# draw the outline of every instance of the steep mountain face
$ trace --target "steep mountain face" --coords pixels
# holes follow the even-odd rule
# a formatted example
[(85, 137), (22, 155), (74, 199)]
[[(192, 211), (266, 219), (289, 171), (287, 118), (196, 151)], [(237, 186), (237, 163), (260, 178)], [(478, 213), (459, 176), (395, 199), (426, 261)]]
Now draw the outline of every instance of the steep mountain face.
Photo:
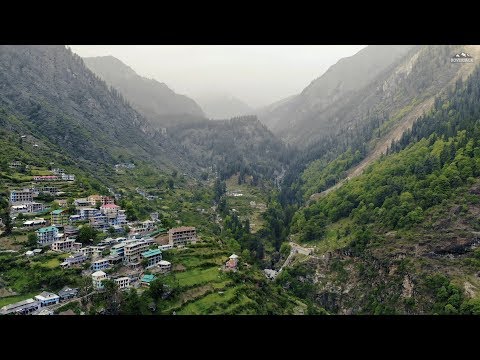
[(213, 94), (211, 95), (203, 95), (196, 98), (208, 118), (215, 120), (228, 119), (241, 116), (250, 115), (255, 113), (254, 109), (244, 102), (236, 97), (224, 94)]
[(97, 164), (113, 164), (125, 160), (132, 159), (148, 161), (159, 167), (170, 167), (174, 164), (188, 165), (184, 159), (188, 159), (184, 151), (154, 131), (148, 121), (131, 107), (116, 90), (109, 90), (106, 84), (88, 69), (81, 58), (63, 46), (0, 46), (0, 106), (17, 117), (34, 135), (48, 142), (56, 144), (65, 152), (74, 157), (79, 162), (86, 162), (93, 167)]
[[(352, 314), (480, 314), (479, 245), (480, 134), (479, 120), (480, 72), (478, 66), (466, 83), (459, 79), (451, 90), (436, 97), (431, 111), (417, 120), (390, 149), (390, 154), (375, 162), (361, 175), (351, 180), (295, 214), (292, 223), (292, 239), (316, 246), (317, 254), (298, 267), (287, 271), (281, 282), (286, 286), (305, 289), (310, 297), (333, 313)], [(315, 284), (306, 290), (302, 283)]]
[(300, 153), (285, 177), (287, 181), (285, 186), (293, 190), (287, 197), (298, 199), (302, 197), (315, 199), (339, 185), (338, 182), (360, 175), (366, 167), (386, 152), (392, 141), (398, 141), (404, 132), (411, 128), (415, 120), (432, 108), (435, 96), (447, 92), (459, 78), (465, 79), (474, 69), (475, 63), (456, 64), (450, 62), (450, 58), (458, 52), (467, 51), (475, 57), (480, 56), (480, 46), (449, 46), (424, 46), (412, 49), (396, 66), (379, 76), (369, 85), (365, 87), (355, 96), (346, 98), (325, 109), (319, 116), (323, 119), (330, 119), (330, 124), (319, 131), (315, 130), (321, 123), (304, 123), (300, 129), (292, 130), (292, 136), (300, 136), (304, 139), (319, 138), (319, 140), (306, 145)]
[(356, 97), (369, 93), (364, 89), (382, 74), (391, 69), (404, 57), (415, 50), (415, 46), (398, 46), (379, 45), (377, 46), (369, 46), (362, 50), (352, 57), (341, 59), (324, 74), (315, 80), (298, 95), (275, 106), (266, 108), (264, 112), (259, 114), (260, 120), (290, 142), (303, 142), (317, 139), (327, 131), (332, 131), (332, 122), (338, 121), (339, 115), (348, 116), (343, 122), (349, 121), (358, 114), (351, 110), (349, 114), (339, 114), (337, 113), (355, 105), (348, 102)]
[(113, 87), (119, 91), (131, 104), (135, 109), (149, 120), (154, 127), (164, 127), (172, 125), (179, 121), (189, 120), (206, 117), (198, 104), (190, 98), (184, 95), (177, 94), (166, 85), (155, 80), (139, 76), (134, 70), (119, 60), (112, 56), (104, 56), (102, 57), (96, 57), (84, 58), (84, 61), (88, 68), (104, 80), (108, 85)]

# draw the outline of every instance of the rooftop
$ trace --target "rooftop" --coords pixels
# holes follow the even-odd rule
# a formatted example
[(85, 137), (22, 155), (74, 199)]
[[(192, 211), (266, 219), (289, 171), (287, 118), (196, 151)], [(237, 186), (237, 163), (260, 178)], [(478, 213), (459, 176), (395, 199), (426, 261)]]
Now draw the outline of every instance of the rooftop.
[(106, 276), (106, 273), (102, 271), (97, 271), (93, 273), (92, 276), (93, 277), (97, 277)]
[(145, 257), (149, 257), (157, 255), (161, 255), (161, 253), (160, 249), (152, 249), (154, 250), (149, 250), (145, 252), (142, 253), (142, 256)]
[(181, 227), (173, 228), (169, 230), (169, 232), (173, 232), (188, 231), (195, 230), (195, 227), (191, 227), (183, 226)]
[(239, 257), (235, 254), (233, 254), (228, 258), (233, 259), (238, 259)]
[(171, 263), (165, 260), (162, 260), (157, 264), (165, 266), (171, 265)]
[(35, 297), (35, 298), (41, 300), (54, 298), (59, 296), (53, 293), (45, 292), (43, 292), (36, 296)]
[(142, 282), (146, 282), (148, 283), (152, 282), (155, 278), (155, 276), (153, 275), (144, 275), (141, 279)]
[(61, 214), (64, 210), (62, 209), (58, 209), (51, 212), (52, 215), (57, 215)]
[(58, 231), (58, 228), (54, 226), (48, 226), (50, 227), (46, 227), (38, 229), (37, 232), (43, 233), (53, 231)]
[(6, 305), (0, 309), (7, 311), (13, 308), (21, 306), (30, 304), (35, 302), (37, 301), (32, 298), (28, 298), (30, 299), (23, 300), (12, 304)]

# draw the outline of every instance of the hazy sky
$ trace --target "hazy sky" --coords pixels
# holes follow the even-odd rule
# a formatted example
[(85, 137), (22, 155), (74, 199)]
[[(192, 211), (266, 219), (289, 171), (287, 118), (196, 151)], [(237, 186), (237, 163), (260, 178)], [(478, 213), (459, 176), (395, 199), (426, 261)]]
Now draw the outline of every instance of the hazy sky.
[(327, 69), (341, 58), (352, 56), (366, 45), (193, 45), (69, 45), (73, 51), (84, 57), (112, 55), (131, 67), (140, 75), (165, 83), (175, 92), (195, 98), (207, 93), (223, 93), (235, 96), (253, 107), (263, 106), (300, 92), (313, 80), (323, 74)]

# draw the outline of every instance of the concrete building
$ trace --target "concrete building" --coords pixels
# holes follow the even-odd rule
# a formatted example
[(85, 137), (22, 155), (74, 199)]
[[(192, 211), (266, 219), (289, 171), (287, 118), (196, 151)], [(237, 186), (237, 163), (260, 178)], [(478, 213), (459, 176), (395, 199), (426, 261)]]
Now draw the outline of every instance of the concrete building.
[(150, 244), (142, 240), (138, 240), (131, 243), (126, 244), (124, 247), (124, 263), (130, 265), (139, 265), (139, 264), (141, 260), (141, 253), (148, 249), (149, 245)]
[[(47, 193), (51, 195), (54, 195), (58, 193), (59, 191), (58, 187), (54, 186), (41, 186), (43, 187), (34, 188), (33, 191), (38, 194), (41, 193)], [(66, 204), (66, 200), (64, 200), (65, 202)], [(58, 201), (57, 199), (56, 201)]]
[(171, 271), (171, 263), (167, 261), (163, 260), (161, 260), (157, 265), (161, 273), (166, 273), (170, 271)]
[(94, 217), (94, 215), (98, 213), (99, 211), (98, 209), (90, 207), (78, 207), (77, 210), (78, 216), (79, 214), (83, 221)]
[(23, 222), (23, 226), (26, 227), (30, 227), (30, 228), (38, 226), (43, 226), (47, 224), (47, 221), (43, 218), (34, 218), (34, 219)]
[(69, 222), (72, 223), (76, 222), (81, 221), (83, 220), (81, 215), (71, 215), (69, 218)]
[[(91, 207), (91, 205), (90, 200), (89, 202), (87, 198), (79, 198), (74, 200), (74, 205), (77, 207)], [(95, 206), (94, 204), (93, 206)]]
[(43, 203), (35, 202), (25, 202), (21, 203), (17, 203), (16, 205), (12, 205), (11, 208), (11, 212), (14, 213), (36, 213), (45, 210), (45, 206)]
[(53, 293), (47, 292), (43, 292), (36, 296), (35, 295), (35, 299), (40, 302), (40, 306), (42, 307), (55, 304), (58, 304), (60, 300), (59, 296)]
[(51, 244), (56, 241), (60, 239), (58, 239), (59, 232), (58, 228), (54, 226), (51, 226), (47, 227), (41, 228), (36, 231), (37, 237), (37, 241), (39, 245), (43, 246)]
[(20, 190), (11, 190), (10, 195), (10, 203), (15, 204), (15, 203), (32, 202), (33, 200), (33, 192), (29, 189), (24, 189)]
[(126, 210), (118, 210), (117, 217), (115, 218), (114, 225), (118, 225), (122, 226), (123, 225), (127, 225), (127, 221)]
[(94, 250), (92, 246), (88, 246), (86, 247), (82, 247), (82, 248), (78, 250), (78, 254), (79, 253), (86, 257), (89, 257), (93, 255), (93, 252)]
[(80, 249), (81, 249), (82, 245), (81, 243), (75, 242), (75, 239), (71, 239), (67, 238), (68, 239), (57, 241), (53, 243), (52, 242), (51, 248), (53, 251), (60, 252), (69, 252), (76, 251)]
[(91, 206), (96, 206), (97, 202), (100, 203), (101, 206), (109, 204), (114, 204), (114, 200), (112, 197), (95, 194), (96, 195), (90, 195), (87, 199), (89, 202)]
[(194, 227), (179, 227), (177, 228), (173, 228), (168, 231), (169, 239), (169, 244), (173, 246), (185, 245), (186, 244), (190, 242), (195, 242), (196, 240), (196, 228)]
[(78, 293), (78, 289), (76, 288), (71, 288), (67, 286), (66, 286), (62, 288), (58, 294), (60, 298), (61, 301), (64, 301), (76, 297)]
[(131, 229), (131, 234), (144, 234), (150, 232), (152, 232), (155, 228), (155, 224), (153, 221), (149, 220), (144, 220), (146, 221), (134, 223), (130, 225)]
[(71, 174), (62, 173), (61, 175), (61, 179), (64, 181), (75, 181), (75, 175)]
[(120, 243), (112, 246), (110, 250), (110, 255), (113, 256), (120, 256), (122, 259), (124, 256), (124, 251), (125, 243)]
[(104, 230), (109, 228), (109, 225), (107, 216), (99, 212), (97, 212), (94, 216), (89, 218), (91, 226), (98, 230)]
[(108, 258), (104, 258), (93, 262), (91, 266), (92, 271), (97, 271), (106, 269), (110, 267), (110, 262)]
[(142, 259), (144, 259), (148, 260), (148, 263), (147, 268), (150, 268), (158, 264), (162, 259), (162, 254), (160, 250), (161, 249), (152, 249), (154, 250), (150, 250), (141, 253)]
[(100, 211), (108, 217), (111, 218), (116, 218), (118, 213), (118, 210), (121, 208), (117, 205), (113, 204), (105, 204), (100, 207)]
[(60, 265), (62, 268), (66, 268), (79, 264), (83, 263), (87, 260), (87, 256), (79, 252), (77, 252), (66, 258)]
[(121, 277), (114, 280), (117, 285), (118, 285), (119, 289), (121, 289), (128, 288), (130, 285), (130, 278), (128, 277)]
[(99, 290), (104, 288), (103, 281), (107, 279), (107, 276), (105, 272), (101, 271), (96, 271), (91, 275), (94, 289)]
[(50, 213), (51, 217), (51, 225), (56, 226), (60, 226), (60, 227), (68, 224), (69, 220), (69, 215), (68, 215), (66, 210), (62, 209), (56, 209), (58, 210), (54, 210)]
[(55, 181), (59, 180), (59, 177), (55, 175), (48, 175), (44, 176), (34, 176), (33, 179), (35, 181)]
[(36, 311), (40, 308), (40, 302), (32, 298), (30, 298), (25, 300), (11, 304), (3, 306), (0, 310), (0, 314), (3, 315), (11, 314), (26, 315), (31, 314)]
[(74, 238), (78, 235), (79, 231), (78, 227), (67, 225), (65, 226), (64, 227), (64, 235), (67, 237)]

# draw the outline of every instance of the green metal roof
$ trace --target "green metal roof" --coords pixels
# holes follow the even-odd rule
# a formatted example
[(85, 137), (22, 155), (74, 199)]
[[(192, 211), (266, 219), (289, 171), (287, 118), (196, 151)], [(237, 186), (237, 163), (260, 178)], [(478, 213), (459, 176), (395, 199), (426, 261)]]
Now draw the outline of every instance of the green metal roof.
[(48, 226), (50, 227), (46, 227), (38, 229), (37, 232), (43, 233), (57, 230), (58, 232), (58, 228), (54, 226)]
[(61, 213), (65, 210), (61, 209), (59, 209), (52, 211), (51, 214), (56, 215), (62, 214)]
[(149, 257), (157, 255), (160, 255), (161, 253), (162, 252), (158, 249), (153, 249), (155, 250), (149, 250), (145, 252), (142, 253), (142, 256), (145, 257)]
[(155, 276), (153, 275), (144, 275), (141, 280), (143, 282), (148, 282), (148, 283), (154, 280), (155, 278)]

